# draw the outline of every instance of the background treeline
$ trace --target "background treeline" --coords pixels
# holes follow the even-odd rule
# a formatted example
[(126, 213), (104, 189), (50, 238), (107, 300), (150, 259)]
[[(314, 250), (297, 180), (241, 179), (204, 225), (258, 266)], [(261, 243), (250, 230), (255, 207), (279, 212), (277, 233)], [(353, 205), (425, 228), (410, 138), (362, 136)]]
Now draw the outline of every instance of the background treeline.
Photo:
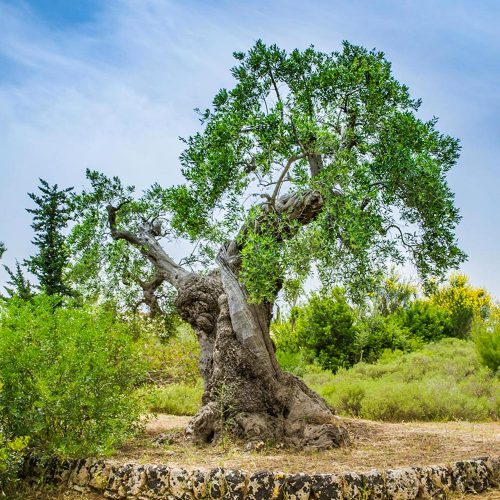
[(283, 367), (300, 375), (308, 364), (316, 363), (325, 369), (335, 372), (340, 368), (347, 368), (359, 362), (376, 362), (386, 350), (408, 352), (414, 351), (429, 343), (448, 337), (463, 339), (473, 338), (481, 350), (482, 360), (493, 370), (497, 370), (499, 361), (495, 354), (495, 345), (488, 341), (495, 335), (480, 335), (497, 327), (498, 307), (485, 289), (472, 287), (465, 275), (453, 274), (446, 285), (436, 287), (424, 297), (419, 295), (417, 287), (402, 279), (393, 271), (361, 307), (350, 304), (340, 288), (324, 293), (314, 293), (305, 304), (293, 307), (285, 318), (279, 315), (272, 328), (278, 357)]

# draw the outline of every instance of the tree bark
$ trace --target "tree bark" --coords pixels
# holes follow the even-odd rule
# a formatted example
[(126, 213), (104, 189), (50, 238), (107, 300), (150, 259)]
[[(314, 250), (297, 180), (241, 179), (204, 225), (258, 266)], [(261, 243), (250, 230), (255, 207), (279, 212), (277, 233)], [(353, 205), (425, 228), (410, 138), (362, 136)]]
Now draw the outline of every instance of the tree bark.
[[(117, 229), (112, 216), (114, 209), (108, 209), (113, 237), (124, 239), (137, 246), (155, 266), (157, 275), (173, 284), (177, 289), (176, 307), (181, 317), (193, 327), (201, 346), (200, 371), (204, 383), (203, 406), (188, 425), (186, 432), (194, 441), (207, 443), (216, 441), (227, 432), (250, 443), (263, 440), (282, 443), (308, 449), (321, 449), (348, 444), (348, 435), (340, 420), (324, 400), (293, 375), (282, 371), (278, 364), (269, 331), (273, 307), (272, 303), (253, 304), (249, 302), (246, 290), (238, 278), (241, 263), (238, 242), (242, 238), (237, 238), (221, 248), (217, 259), (218, 269), (206, 275), (187, 272), (171, 260), (147, 229), (138, 236)], [(263, 204), (263, 218), (270, 209), (290, 220), (306, 224), (318, 214), (322, 207), (322, 197), (316, 192), (290, 194), (279, 197), (272, 208)], [(275, 236), (282, 239), (291, 236), (291, 230)], [(243, 227), (240, 233), (243, 237), (247, 229)]]

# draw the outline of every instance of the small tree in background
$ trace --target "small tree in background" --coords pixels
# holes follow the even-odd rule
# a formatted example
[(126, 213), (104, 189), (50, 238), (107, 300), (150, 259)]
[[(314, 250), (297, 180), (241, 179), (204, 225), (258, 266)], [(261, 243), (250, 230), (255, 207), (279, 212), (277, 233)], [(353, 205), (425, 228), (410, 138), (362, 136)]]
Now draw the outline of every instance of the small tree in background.
[(371, 294), (371, 301), (374, 313), (384, 316), (388, 316), (395, 313), (395, 312), (408, 306), (417, 294), (417, 287), (411, 281), (403, 279), (393, 268), (391, 270), (387, 277), (382, 281), (380, 286), (376, 287), (374, 293)]
[(40, 179), (39, 190), (41, 194), (27, 193), (34, 202), (37, 208), (26, 210), (33, 215), (33, 222), (31, 226), (35, 232), (35, 237), (32, 243), (38, 248), (38, 253), (25, 261), (27, 268), (38, 278), (40, 290), (48, 295), (54, 295), (67, 296), (71, 295), (71, 291), (64, 281), (64, 273), (68, 264), (69, 254), (63, 233), (69, 220), (71, 211), (69, 204), (68, 194), (73, 188), (59, 190), (57, 183), (51, 187), (45, 180)]
[(7, 282), (7, 286), (4, 287), (8, 295), (7, 299), (8, 298), (18, 297), (24, 300), (28, 300), (32, 298), (34, 294), (32, 286), (28, 279), (24, 275), (21, 266), (17, 260), (16, 261), (15, 271), (12, 271), (8, 266), (4, 266), (4, 268), (8, 274), (10, 279)]
[(494, 371), (500, 370), (500, 304), (492, 304), (488, 319), (484, 321), (477, 317), (473, 322), (471, 330), (471, 337), (475, 344), (478, 353), (483, 364)]
[(344, 293), (338, 288), (327, 294), (314, 294), (308, 302), (302, 309), (296, 324), (298, 342), (311, 350), (322, 367), (334, 371), (341, 367), (349, 367), (356, 361), (355, 344), (357, 333), (354, 312), (347, 302)]
[(5, 246), (3, 242), (0, 242), (0, 258), (2, 257), (6, 250)]

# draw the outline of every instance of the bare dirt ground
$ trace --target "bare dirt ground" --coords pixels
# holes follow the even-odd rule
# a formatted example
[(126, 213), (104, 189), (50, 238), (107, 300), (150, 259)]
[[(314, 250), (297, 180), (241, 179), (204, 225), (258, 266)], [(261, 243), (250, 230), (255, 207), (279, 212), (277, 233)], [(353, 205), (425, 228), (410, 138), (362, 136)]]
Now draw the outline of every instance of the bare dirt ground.
[(207, 468), (219, 467), (234, 468), (252, 471), (264, 469), (279, 470), (284, 472), (337, 473), (348, 471), (366, 471), (374, 468), (381, 469), (419, 465), (446, 464), (450, 462), (489, 455), (500, 456), (500, 422), (481, 423), (459, 422), (435, 423), (384, 423), (345, 418), (353, 443), (350, 447), (318, 452), (304, 452), (266, 447), (259, 451), (245, 452), (242, 444), (226, 441), (214, 446), (197, 447), (180, 439), (170, 444), (156, 445), (154, 440), (158, 435), (182, 430), (190, 418), (165, 415), (160, 415), (148, 423), (145, 435), (130, 443), (112, 458), (120, 462), (157, 463), (167, 463), (173, 466)]

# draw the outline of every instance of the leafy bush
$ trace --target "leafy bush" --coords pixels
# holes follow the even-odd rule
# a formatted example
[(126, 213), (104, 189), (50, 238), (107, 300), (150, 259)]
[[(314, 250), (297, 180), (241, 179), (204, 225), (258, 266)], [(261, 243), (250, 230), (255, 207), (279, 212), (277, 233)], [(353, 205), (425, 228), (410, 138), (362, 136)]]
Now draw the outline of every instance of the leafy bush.
[(408, 331), (402, 327), (394, 316), (388, 316), (374, 315), (360, 318), (357, 325), (356, 350), (356, 355), (357, 361), (374, 362), (383, 354), (385, 350), (400, 350), (404, 351), (413, 350), (423, 343), (413, 340)]
[(296, 325), (298, 343), (304, 346), (314, 354), (319, 364), (324, 368), (334, 371), (343, 366), (351, 366), (356, 360), (355, 342), (357, 333), (354, 323), (355, 319), (354, 313), (341, 290), (337, 289), (326, 295), (314, 294), (306, 305), (301, 309)]
[(280, 366), (283, 370), (294, 374), (295, 375), (301, 376), (305, 374), (309, 367), (310, 361), (303, 352), (299, 351), (281, 350), (277, 350), (276, 355), (278, 362)]
[(388, 275), (373, 292), (369, 295), (372, 311), (383, 316), (390, 316), (398, 311), (407, 307), (416, 296), (417, 292), (417, 287), (409, 281), (403, 279), (393, 268)]
[(486, 322), (475, 320), (472, 330), (472, 338), (475, 344), (478, 353), (483, 364), (494, 371), (498, 370), (500, 366), (500, 318), (495, 317)]
[[(24, 457), (24, 451), (28, 442), (28, 437), (17, 437), (11, 440), (7, 440), (0, 426), (0, 496), (5, 496), (7, 489), (11, 490), (13, 484), (17, 478), (18, 472), (22, 464)], [(0, 383), (0, 392), (2, 388)]]
[(37, 296), (30, 302), (13, 299), (0, 311), (0, 379), (4, 385), (0, 397), (0, 423), (7, 437), (30, 436), (30, 446), (38, 455), (81, 456), (93, 454), (106, 454), (131, 433), (140, 420), (140, 404), (132, 394), (132, 389), (144, 375), (144, 367), (137, 349), (133, 342), (126, 323), (118, 319), (112, 310), (101, 308), (56, 308), (53, 297)]
[(144, 400), (146, 406), (150, 412), (157, 413), (164, 413), (172, 415), (193, 415), (197, 412), (201, 405), (201, 400), (203, 392), (201, 381), (194, 385), (178, 383), (170, 384), (163, 386), (158, 386), (139, 391)]
[(475, 288), (469, 282), (467, 276), (460, 274), (455, 274), (450, 277), (449, 284), (439, 288), (431, 295), (430, 300), (435, 304), (446, 310), (450, 315), (452, 326), (451, 335), (460, 338), (467, 338), (470, 333), (472, 324), (474, 317), (487, 318), (492, 304), (491, 297), (484, 288)]
[(28, 442), (28, 437), (18, 437), (7, 441), (0, 431), (0, 495), (5, 496), (7, 490), (11, 490), (17, 479), (18, 473), (24, 461), (24, 452)]
[(447, 338), (413, 353), (386, 352), (376, 364), (360, 363), (349, 369), (340, 370), (336, 375), (324, 371), (320, 372), (316, 370), (304, 376), (306, 383), (321, 394), (341, 414), (371, 419), (391, 421), (406, 421), (419, 420), (428, 421), (465, 420), (480, 421), (500, 418), (500, 379), (482, 365), (472, 342)]
[(416, 300), (398, 314), (403, 328), (407, 329), (411, 337), (417, 341), (424, 343), (436, 341), (448, 336), (453, 336), (454, 330), (453, 321), (450, 314), (446, 309), (426, 300)]

